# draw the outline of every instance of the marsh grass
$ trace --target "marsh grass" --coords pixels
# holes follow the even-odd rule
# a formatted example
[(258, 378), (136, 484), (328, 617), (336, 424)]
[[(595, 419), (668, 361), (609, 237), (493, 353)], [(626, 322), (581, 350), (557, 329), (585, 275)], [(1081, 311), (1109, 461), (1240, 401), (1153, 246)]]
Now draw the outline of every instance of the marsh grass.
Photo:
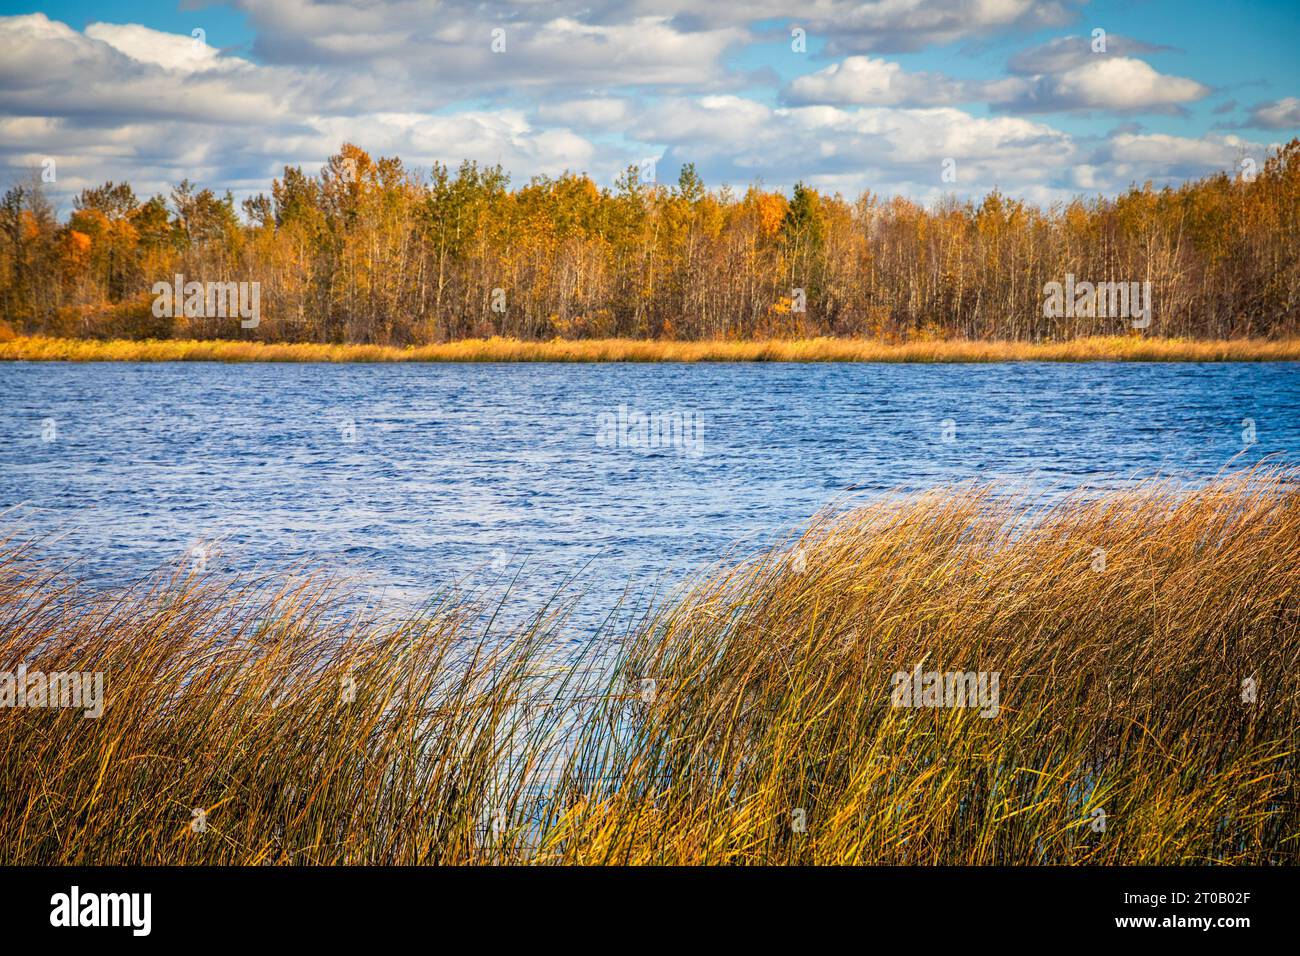
[(749, 341), (676, 341), (619, 339), (524, 341), (504, 338), (472, 339), (406, 348), (353, 344), (275, 343), (222, 340), (103, 340), (52, 338), (34, 336), (0, 340), (0, 360), (63, 361), (380, 362), (847, 362), (948, 363), (1027, 361), (1079, 362), (1088, 361), (1300, 361), (1300, 340), (1206, 340), (1147, 338), (1136, 336), (1093, 337), (1048, 343), (1001, 341), (933, 340), (894, 344), (862, 339), (823, 338)]
[[(107, 707), (98, 721), (68, 710), (0, 710), (0, 858), (10, 863), (867, 863), (948, 864), (1293, 863), (1300, 861), (1296, 670), (1300, 644), (1300, 497), (1294, 472), (1251, 470), (1190, 491), (1159, 483), (1046, 505), (964, 487), (886, 501), (818, 520), (801, 536), (750, 561), (711, 570), (624, 635), (575, 651), (559, 642), (562, 613), (551, 607), (506, 628), (493, 608), (452, 596), (383, 625), (350, 614), (335, 583), (317, 578), (238, 582), (178, 573), (123, 591), (89, 593), (23, 543), (9, 541), (0, 558), (0, 666), (105, 672)], [(1001, 673), (1000, 713), (891, 707), (891, 674), (924, 668)], [(1246, 677), (1258, 683), (1255, 701), (1242, 699)]]

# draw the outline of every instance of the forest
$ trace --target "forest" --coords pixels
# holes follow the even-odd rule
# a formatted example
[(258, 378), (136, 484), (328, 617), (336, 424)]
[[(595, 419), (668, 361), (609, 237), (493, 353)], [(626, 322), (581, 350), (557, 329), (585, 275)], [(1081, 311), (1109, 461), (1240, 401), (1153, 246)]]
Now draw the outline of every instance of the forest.
[[(7, 189), (0, 204), (0, 336), (35, 335), (95, 339), (234, 339), (274, 342), (422, 345), (470, 338), (736, 340), (839, 336), (901, 342), (954, 339), (1047, 342), (1116, 334), (1209, 339), (1295, 337), (1300, 329), (1300, 139), (1270, 154), (1254, 175), (1217, 175), (1169, 188), (1135, 184), (1117, 197), (1078, 198), (1043, 209), (993, 190), (976, 203), (948, 197), (928, 205), (867, 192), (853, 200), (797, 184), (789, 195), (760, 186), (709, 188), (688, 163), (674, 185), (642, 181), (635, 166), (605, 189), (584, 174), (538, 177), (513, 188), (505, 170), (469, 162), (420, 171), (346, 143), (314, 176), (290, 165), (265, 193), (241, 202), (184, 180), (166, 196), (141, 197), (125, 182), (82, 190), (63, 222), (38, 171)], [(1138, 333), (1116, 318), (1044, 316), (1044, 287), (1069, 276), (1093, 282), (1151, 282), (1152, 322)], [(253, 329), (223, 316), (155, 314), (153, 286), (179, 277), (203, 283), (259, 283), (261, 319)]]

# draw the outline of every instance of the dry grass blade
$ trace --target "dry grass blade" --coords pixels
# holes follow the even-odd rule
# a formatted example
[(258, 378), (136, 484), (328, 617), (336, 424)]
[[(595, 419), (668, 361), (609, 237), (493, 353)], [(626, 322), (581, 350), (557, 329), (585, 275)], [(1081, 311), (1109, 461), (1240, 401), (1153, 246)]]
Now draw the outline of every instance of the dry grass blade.
[[(1300, 861), (1296, 673), (1300, 644), (1300, 495), (1293, 470), (1250, 470), (1190, 491), (1159, 483), (1034, 509), (983, 490), (948, 490), (822, 517), (789, 549), (707, 575), (615, 646), (561, 653), (552, 614), (496, 633), (490, 611), (452, 597), (405, 620), (380, 625), (350, 617), (334, 587), (315, 579), (243, 585), (179, 574), (127, 590), (96, 594), (49, 570), (32, 547), (12, 540), (0, 546), (0, 660), (12, 706), (16, 670), (104, 674), (104, 714), (29, 704), (0, 710), (0, 852), (5, 863), (1295, 863)], [(975, 706), (897, 705), (898, 675), (928, 672), (997, 674), (998, 699)]]

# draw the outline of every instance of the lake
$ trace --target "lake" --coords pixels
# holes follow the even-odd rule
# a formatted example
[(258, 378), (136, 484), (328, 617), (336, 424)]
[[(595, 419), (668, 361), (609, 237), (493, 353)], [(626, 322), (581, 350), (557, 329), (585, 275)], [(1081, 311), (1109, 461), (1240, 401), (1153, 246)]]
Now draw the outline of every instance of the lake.
[[(1157, 473), (1191, 483), (1261, 459), (1300, 462), (1300, 366), (1293, 364), (1103, 364), (899, 365), (834, 364), (558, 365), (0, 363), (0, 413), (7, 438), (0, 453), (0, 521), (11, 534), (51, 536), (43, 550), (75, 562), (76, 573), (96, 583), (122, 583), (177, 561), (200, 561), (214, 572), (270, 571), (302, 564), (339, 569), (388, 601), (416, 604), (453, 581), (497, 580), (520, 569), (518, 593), (538, 601), (568, 579), (584, 593), (573, 626), (588, 627), (629, 587), (633, 604), (704, 564), (776, 539), (828, 504), (976, 479), (1053, 496), (1081, 487), (1110, 487)], [(647, 449), (642, 439), (663, 433), (668, 442)]]

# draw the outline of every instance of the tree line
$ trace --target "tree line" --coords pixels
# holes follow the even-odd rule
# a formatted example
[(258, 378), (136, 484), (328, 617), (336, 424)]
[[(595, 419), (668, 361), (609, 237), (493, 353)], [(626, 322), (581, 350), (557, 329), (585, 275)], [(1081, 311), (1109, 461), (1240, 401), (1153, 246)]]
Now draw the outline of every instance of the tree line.
[[(0, 201), (0, 318), (11, 333), (110, 338), (219, 338), (407, 345), (497, 335), (528, 339), (618, 337), (679, 339), (862, 336), (891, 341), (942, 338), (1053, 340), (1126, 331), (1123, 321), (1095, 316), (1044, 317), (1044, 287), (1070, 275), (1083, 282), (1151, 282), (1152, 321), (1142, 334), (1207, 338), (1295, 336), (1300, 315), (1300, 140), (1292, 140), (1248, 175), (1220, 174), (1174, 187), (1134, 186), (1116, 197), (1079, 198), (1044, 209), (993, 191), (977, 203), (949, 197), (929, 206), (867, 192), (852, 201), (797, 184), (789, 195), (760, 187), (708, 189), (688, 163), (673, 186), (643, 181), (635, 166), (605, 189), (583, 174), (536, 178), (514, 189), (503, 169), (464, 162), (455, 172), (439, 164), (424, 174), (346, 143), (315, 177), (292, 165), (263, 193), (241, 203), (184, 180), (167, 195), (142, 199), (124, 182), (82, 190), (62, 223), (37, 173), (10, 188)], [(262, 318), (255, 329), (207, 315), (156, 314), (154, 287), (179, 275), (198, 282), (259, 282)]]

